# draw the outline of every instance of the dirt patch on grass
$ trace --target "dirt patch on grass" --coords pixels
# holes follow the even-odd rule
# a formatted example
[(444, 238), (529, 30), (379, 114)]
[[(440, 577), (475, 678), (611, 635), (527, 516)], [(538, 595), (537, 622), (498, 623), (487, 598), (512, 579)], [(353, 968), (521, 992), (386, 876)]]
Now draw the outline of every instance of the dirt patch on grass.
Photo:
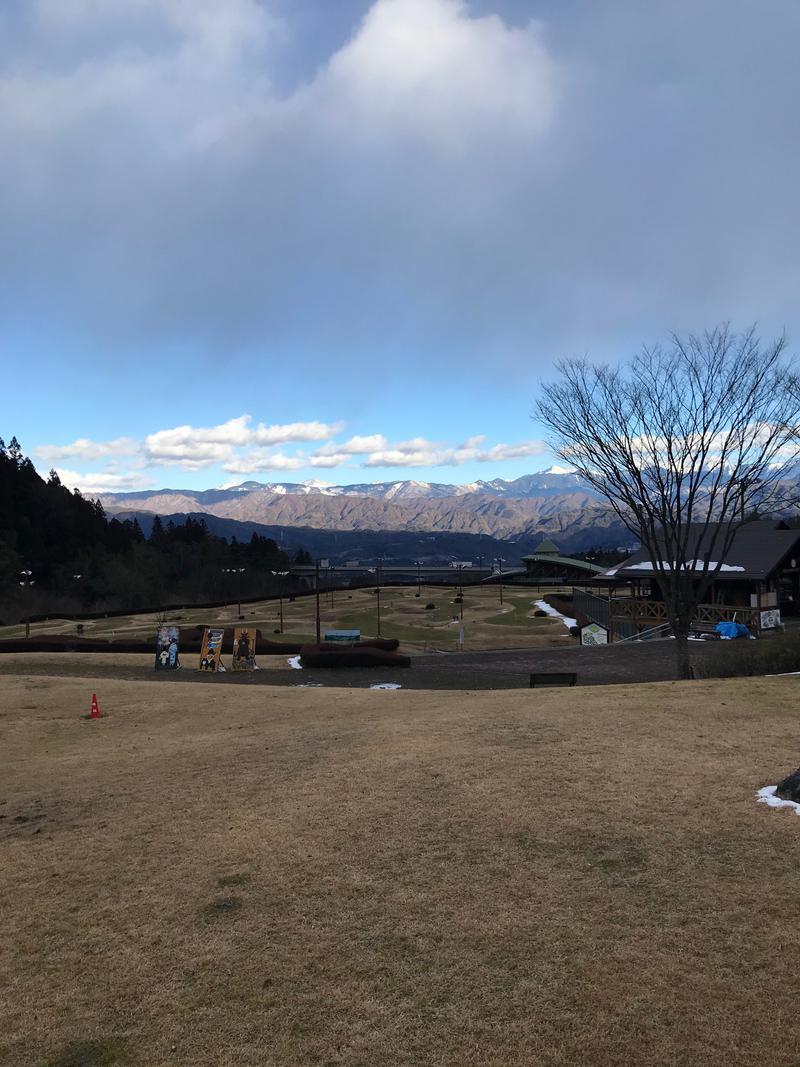
[(122, 1062), (123, 1050), (121, 1043), (113, 1040), (94, 1040), (73, 1041), (53, 1058), (46, 1061), (43, 1067), (111, 1067)]
[(239, 897), (228, 896), (217, 899), (209, 903), (202, 908), (201, 914), (207, 919), (214, 919), (228, 917), (237, 913), (243, 906), (243, 900)]
[(800, 750), (797, 678), (780, 678), (567, 690), (466, 693), (246, 687), (164, 686), (109, 680), (103, 686), (109, 720), (83, 724), (75, 714), (92, 679), (51, 679), (36, 689), (23, 677), (6, 676), (0, 694), (4, 770), (0, 811), (61, 813), (38, 834), (0, 836), (1, 990), (0, 1062), (18, 1067), (66, 1067), (68, 1051), (112, 1033), (134, 1067), (261, 1067), (266, 1064), (396, 1064), (513, 1067), (532, 1064), (751, 1065), (782, 1061), (800, 1039), (792, 966), (800, 951), (800, 819), (756, 803), (754, 790), (796, 767)]

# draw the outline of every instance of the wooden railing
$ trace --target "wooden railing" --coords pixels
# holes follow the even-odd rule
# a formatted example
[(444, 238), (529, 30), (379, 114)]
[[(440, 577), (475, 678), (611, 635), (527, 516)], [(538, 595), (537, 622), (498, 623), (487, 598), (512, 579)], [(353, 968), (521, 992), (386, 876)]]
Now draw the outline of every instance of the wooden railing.
[[(668, 620), (663, 602), (631, 598), (621, 598), (610, 600), (610, 614), (611, 622), (633, 624), (643, 628), (661, 624)], [(715, 624), (721, 621), (736, 621), (748, 626), (751, 630), (758, 631), (760, 623), (759, 609), (740, 606), (718, 604), (698, 606), (693, 623), (699, 625)]]

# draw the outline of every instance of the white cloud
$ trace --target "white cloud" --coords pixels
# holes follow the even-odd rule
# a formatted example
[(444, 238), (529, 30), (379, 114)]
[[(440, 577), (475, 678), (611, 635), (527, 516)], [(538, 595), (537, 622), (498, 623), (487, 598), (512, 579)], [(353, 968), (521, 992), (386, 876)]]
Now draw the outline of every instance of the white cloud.
[(242, 474), (251, 474), (270, 471), (290, 471), (299, 470), (309, 465), (308, 457), (304, 455), (291, 456), (257, 449), (243, 455), (232, 458), (222, 466), (227, 473)]
[(272, 445), (285, 443), (326, 440), (341, 431), (344, 423), (327, 424), (317, 421), (312, 422), (295, 423), (284, 425), (273, 425), (266, 428), (262, 423), (252, 432), (252, 441), (260, 445)]
[(346, 454), (350, 456), (360, 454), (365, 454), (388, 447), (388, 441), (382, 433), (363, 436), (357, 435), (344, 442), (333, 442), (318, 450), (316, 457), (322, 457), (337, 454)]
[[(328, 423), (314, 421), (252, 426), (252, 417), (245, 414), (210, 427), (195, 427), (188, 424), (152, 432), (141, 442), (125, 437), (102, 443), (82, 438), (67, 445), (43, 445), (35, 449), (36, 455), (47, 461), (70, 457), (87, 460), (128, 456), (128, 473), (121, 473), (113, 458), (104, 474), (70, 474), (76, 485), (87, 478), (106, 486), (127, 484), (134, 488), (151, 484), (134, 469), (144, 467), (176, 467), (189, 472), (216, 467), (237, 475), (274, 471), (294, 471), (304, 469), (330, 469), (356, 465), (367, 468), (460, 466), (468, 462), (497, 463), (543, 454), (547, 448), (542, 441), (525, 441), (514, 444), (485, 445), (485, 435), (474, 435), (456, 446), (419, 437), (392, 443), (381, 433), (353, 436), (342, 442), (333, 438), (343, 430), (344, 422)], [(289, 456), (275, 449), (281, 444), (321, 441), (326, 443), (311, 452), (299, 450)]]
[(462, 147), (480, 130), (512, 129), (529, 134), (545, 133), (554, 115), (559, 83), (558, 71), (543, 45), (538, 23), (513, 29), (496, 16), (472, 17), (464, 0), (376, 0), (354, 39), (335, 55), (310, 89), (324, 121), (346, 124), (348, 136), (364, 136), (379, 128), (382, 136), (422, 138), (438, 154)]
[(78, 458), (86, 460), (92, 460), (108, 456), (117, 456), (122, 455), (133, 456), (140, 452), (141, 448), (140, 442), (130, 438), (121, 437), (107, 442), (95, 442), (85, 438), (78, 439), (70, 444), (62, 446), (46, 445), (39, 446), (34, 449), (34, 454), (39, 458), (47, 462), (52, 462), (68, 458)]
[(71, 489), (78, 488), (83, 494), (92, 494), (144, 490), (152, 488), (157, 484), (151, 479), (138, 472), (123, 474), (95, 473), (80, 473), (66, 469), (56, 468), (56, 472), (64, 485)]
[[(418, 290), (424, 316), (431, 278), (455, 293), (460, 283), (449, 254), (483, 263), (497, 243), (496, 218), (510, 170), (516, 174), (543, 142), (558, 112), (562, 78), (537, 21), (515, 27), (495, 15), (477, 16), (464, 0), (375, 0), (351, 38), (305, 79), (295, 71), (284, 88), (293, 19), (302, 30), (304, 17), (280, 0), (35, 0), (36, 19), (14, 18), (20, 45), (7, 69), (0, 68), (0, 153), (3, 163), (14, 286), (43, 282), (39, 241), (48, 243), (49, 318), (121, 343), (133, 336), (228, 345), (299, 331), (309, 339), (341, 329), (362, 335), (388, 316), (381, 300), (363, 299), (370, 291), (396, 294), (393, 277)], [(320, 283), (319, 315), (296, 314), (310, 290)], [(14, 307), (8, 284), (0, 285), (0, 310)], [(359, 322), (348, 310), (361, 294)], [(492, 194), (486, 195), (486, 167), (492, 170)], [(341, 285), (344, 299), (328, 304)]]
[(462, 444), (454, 447), (418, 438), (396, 444), (387, 449), (377, 451), (369, 455), (361, 466), (368, 467), (415, 467), (458, 466), (468, 462), (501, 462), (522, 457), (540, 455), (547, 451), (547, 445), (541, 441), (526, 441), (515, 445), (499, 444), (487, 449), (481, 448), (485, 438), (482, 434), (469, 439)]
[(332, 469), (343, 465), (352, 462), (353, 458), (352, 454), (344, 453), (326, 453), (312, 455), (309, 459), (310, 466), (317, 468), (327, 468)]
[(549, 450), (546, 443), (539, 440), (532, 440), (519, 443), (515, 445), (499, 444), (481, 452), (476, 458), (480, 462), (502, 462), (515, 459), (542, 455)]
[(260, 422), (255, 428), (250, 427), (251, 416), (245, 414), (213, 427), (201, 428), (185, 425), (147, 435), (145, 442), (146, 457), (151, 465), (177, 465), (187, 469), (197, 469), (218, 464), (237, 463), (235, 467), (225, 466), (226, 470), (241, 472), (263, 469), (290, 469), (285, 467), (263, 467), (258, 465), (268, 455), (264, 451), (252, 453), (251, 463), (257, 464), (248, 468), (241, 465), (248, 461), (236, 456), (234, 449), (254, 444), (271, 445), (293, 442), (325, 440), (342, 429), (342, 423), (326, 424), (319, 421), (267, 426)]

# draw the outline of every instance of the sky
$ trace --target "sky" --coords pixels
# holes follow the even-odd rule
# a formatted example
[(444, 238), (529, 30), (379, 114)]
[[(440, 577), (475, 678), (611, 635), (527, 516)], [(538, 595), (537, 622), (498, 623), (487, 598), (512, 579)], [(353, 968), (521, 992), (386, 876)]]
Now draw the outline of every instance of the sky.
[(0, 436), (16, 435), (36, 466), (87, 492), (316, 479), (339, 483), (408, 479), (463, 483), (540, 471), (554, 461), (533, 416), (538, 390), (562, 357), (623, 361), (642, 345), (730, 320), (738, 328), (755, 321), (766, 340), (786, 330), (792, 355), (800, 338), (799, 170), (800, 6), (796, 0), (107, 0), (1, 0), (0, 16)]

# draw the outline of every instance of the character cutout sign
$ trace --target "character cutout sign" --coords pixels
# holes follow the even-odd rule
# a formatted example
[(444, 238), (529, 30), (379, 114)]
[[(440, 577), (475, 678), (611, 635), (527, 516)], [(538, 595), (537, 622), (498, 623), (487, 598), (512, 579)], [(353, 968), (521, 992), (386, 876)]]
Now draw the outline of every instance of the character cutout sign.
[(220, 661), (224, 631), (220, 629), (204, 629), (199, 670), (216, 672), (225, 670)]
[(232, 666), (232, 670), (255, 670), (255, 652), (256, 634), (255, 629), (236, 627), (234, 632)]
[(157, 636), (155, 659), (155, 670), (176, 670), (180, 668), (179, 649), (179, 643), (180, 631), (178, 627), (164, 624), (159, 630)]

